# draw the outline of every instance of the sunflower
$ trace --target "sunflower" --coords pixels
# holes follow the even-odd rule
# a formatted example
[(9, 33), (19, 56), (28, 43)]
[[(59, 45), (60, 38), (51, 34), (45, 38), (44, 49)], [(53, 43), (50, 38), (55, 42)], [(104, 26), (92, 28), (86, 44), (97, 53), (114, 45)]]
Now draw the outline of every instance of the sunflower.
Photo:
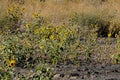
[(9, 65), (10, 67), (14, 67), (16, 63), (16, 60), (14, 59), (10, 61)]
[(54, 40), (54, 36), (52, 35), (48, 38), (50, 38), (50, 40)]
[(108, 37), (111, 37), (112, 34), (110, 33), (109, 32)]
[(34, 14), (33, 12), (33, 15), (35, 18), (39, 17), (39, 13), (35, 12)]

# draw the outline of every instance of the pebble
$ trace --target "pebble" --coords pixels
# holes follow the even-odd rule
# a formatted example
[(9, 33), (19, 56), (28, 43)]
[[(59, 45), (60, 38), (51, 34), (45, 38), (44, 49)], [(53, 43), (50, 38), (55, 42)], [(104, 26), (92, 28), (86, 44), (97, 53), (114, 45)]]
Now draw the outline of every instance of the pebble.
[(53, 78), (55, 79), (60, 77), (60, 74), (55, 74)]
[(78, 78), (76, 76), (72, 76), (71, 78), (70, 76), (70, 80), (76, 80)]

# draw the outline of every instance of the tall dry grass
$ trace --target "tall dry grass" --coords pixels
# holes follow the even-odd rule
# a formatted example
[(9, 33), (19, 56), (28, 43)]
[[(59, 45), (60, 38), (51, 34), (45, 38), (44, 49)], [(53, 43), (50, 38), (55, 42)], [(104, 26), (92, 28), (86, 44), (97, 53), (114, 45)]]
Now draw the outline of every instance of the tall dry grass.
[[(102, 16), (106, 15), (106, 16), (110, 14), (115, 15), (114, 21), (119, 21), (120, 13), (120, 0), (108, 0), (105, 2), (99, 3), (97, 2), (102, 0), (95, 1), (97, 0), (75, 0), (77, 1), (69, 0), (46, 0), (46, 2), (41, 2), (38, 0), (25, 0), (25, 3), (22, 5), (19, 6), (24, 6), (25, 10), (25, 15), (24, 13), (25, 19), (29, 21), (31, 18), (34, 12), (39, 12), (41, 16), (45, 17), (50, 23), (55, 24), (60, 24), (64, 22), (67, 22), (70, 16), (76, 12), (79, 13), (81, 12), (86, 13), (99, 14), (102, 18)], [(0, 3), (0, 11), (1, 11), (0, 15), (4, 15), (6, 10), (7, 10), (8, 6), (12, 4), (12, 2), (9, 1), (11, 0), (1, 0)], [(14, 4), (14, 1), (18, 1), (17, 0), (13, 0), (13, 2)]]

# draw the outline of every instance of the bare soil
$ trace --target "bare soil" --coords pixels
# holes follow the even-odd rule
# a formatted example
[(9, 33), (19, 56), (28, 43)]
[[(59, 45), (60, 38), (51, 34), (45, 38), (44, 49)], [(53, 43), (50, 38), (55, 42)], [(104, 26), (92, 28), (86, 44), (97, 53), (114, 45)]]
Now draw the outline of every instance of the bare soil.
[(53, 76), (53, 80), (120, 80), (120, 65), (118, 64), (115, 65), (111, 64), (106, 64), (96, 63), (92, 64), (94, 63), (87, 64), (89, 63), (85, 63), (85, 64), (78, 67), (73, 65), (61, 65), (58, 67), (56, 67), (55, 71), (55, 75)]
[[(120, 80), (120, 64), (112, 64), (111, 61), (110, 54), (113, 54), (115, 50), (115, 47), (116, 39), (113, 38), (107, 46), (106, 43), (107, 42), (109, 41), (105, 38), (101, 38), (100, 40), (99, 38), (97, 44), (100, 46), (96, 46), (97, 50), (96, 48), (93, 55), (92, 54), (92, 59), (90, 61), (86, 61), (81, 59), (80, 64), (79, 66), (75, 65), (70, 63), (71, 64), (61, 65), (57, 65), (55, 68), (55, 73), (52, 79), (55, 80)], [(102, 47), (102, 51), (100, 50)]]

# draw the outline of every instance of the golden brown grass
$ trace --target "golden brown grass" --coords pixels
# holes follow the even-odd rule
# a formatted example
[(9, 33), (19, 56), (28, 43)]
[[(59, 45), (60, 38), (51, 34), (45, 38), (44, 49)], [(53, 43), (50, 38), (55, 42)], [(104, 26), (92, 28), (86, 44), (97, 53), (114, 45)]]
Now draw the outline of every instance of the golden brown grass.
[[(67, 64), (69, 59), (71, 65), (71, 62), (81, 66), (81, 60), (87, 61), (89, 62), (94, 61), (102, 63), (107, 63), (111, 61), (111, 60), (116, 63), (120, 63), (120, 39), (118, 34), (117, 33), (118, 38), (111, 38), (112, 33), (111, 32), (109, 33), (109, 31), (114, 30), (120, 30), (120, 22), (119, 17), (120, 11), (119, 6), (120, 8), (120, 1), (118, 0), (110, 0), (107, 2), (99, 3), (100, 0), (70, 0), (72, 1), (66, 0), (61, 1), (53, 0), (48, 0), (45, 2), (39, 2), (39, 0), (25, 0), (25, 4), (20, 4), (16, 2), (20, 0), (0, 0), (0, 31), (1, 29), (0, 36), (1, 40), (0, 47), (1, 54), (0, 55), (0, 62), (2, 62), (0, 66), (0, 71), (6, 71), (1, 73), (5, 76), (1, 76), (0, 74), (0, 78), (3, 79), (11, 78), (12, 79), (14, 74), (19, 77), (12, 69), (13, 66), (18, 67), (32, 69), (32, 68), (36, 68), (32, 73), (34, 72), (33, 77), (37, 76), (41, 77), (39, 78), (43, 80), (51, 79), (53, 75), (52, 76), (53, 72), (51, 71), (51, 67), (55, 66), (60, 63)], [(98, 27), (105, 27), (106, 27), (106, 23), (108, 28), (109, 27), (108, 33), (104, 34), (109, 34), (109, 38), (102, 38), (96, 37), (100, 34), (95, 32)], [(73, 20), (73, 22), (76, 22), (75, 25), (70, 26), (73, 23), (67, 20), (74, 18), (74, 17), (77, 19)], [(27, 79), (31, 79), (31, 75), (24, 75)], [(42, 16), (48, 24), (44, 24), (44, 20), (41, 20)], [(84, 22), (88, 23), (88, 25), (81, 25)], [(53, 66), (47, 67), (43, 67), (45, 66), (49, 66), (45, 64), (49, 64)], [(58, 26), (64, 23), (67, 23), (63, 26)], [(24, 78), (23, 77), (21, 73), (20, 76), (21, 74), (20, 79)], [(77, 20), (75, 20), (78, 19), (79, 24), (77, 26)], [(98, 23), (93, 23), (98, 19)], [(18, 28), (24, 27), (23, 30), (22, 30)], [(75, 13), (78, 13), (78, 16), (76, 17)], [(15, 5), (17, 5), (19, 9), (17, 9)], [(13, 6), (11, 11), (10, 9), (12, 5)], [(11, 67), (7, 66), (10, 64)], [(65, 25), (68, 23), (70, 25)], [(42, 79), (42, 77), (45, 78), (46, 79)], [(110, 22), (110, 25), (109, 23), (106, 22)], [(24, 11), (23, 9), (24, 6)], [(79, 22), (81, 21), (82, 23)], [(93, 28), (96, 27), (95, 29)], [(105, 30), (104, 28), (102, 29)], [(9, 76), (10, 73), (10, 78)], [(100, 22), (100, 26), (99, 25)]]
[[(95, 0), (93, 5), (92, 3), (91, 5), (92, 1), (88, 0), (90, 1), (86, 0), (82, 1), (82, 0), (76, 2), (72, 1), (64, 0), (66, 1), (62, 0), (61, 1), (53, 0), (49, 0), (44, 3), (45, 2), (39, 2), (39, 0), (25, 0), (25, 4), (21, 5), (25, 7), (25, 18), (26, 20), (30, 20), (32, 16), (33, 13), (36, 12), (40, 12), (40, 15), (44, 17), (46, 17), (47, 20), (51, 23), (56, 24), (60, 24), (66, 22), (68, 20), (70, 16), (76, 12), (79, 13), (79, 12), (90, 13), (99, 14), (101, 16), (105, 15), (112, 14), (116, 16), (115, 20), (115, 21), (119, 21), (117, 20), (116, 19), (119, 19), (120, 15), (119, 17), (120, 11), (120, 1), (118, 0), (108, 0), (108, 2), (103, 2), (101, 5), (101, 2), (98, 6), (97, 1), (96, 2), (97, 5), (95, 5)], [(1, 6), (0, 7), (1, 12), (2, 10), (1, 14), (5, 14), (4, 13), (6, 10), (9, 4), (10, 5), (11, 5), (10, 0), (1, 0), (0, 3)], [(107, 13), (109, 14), (104, 13), (103, 11), (109, 12)]]

